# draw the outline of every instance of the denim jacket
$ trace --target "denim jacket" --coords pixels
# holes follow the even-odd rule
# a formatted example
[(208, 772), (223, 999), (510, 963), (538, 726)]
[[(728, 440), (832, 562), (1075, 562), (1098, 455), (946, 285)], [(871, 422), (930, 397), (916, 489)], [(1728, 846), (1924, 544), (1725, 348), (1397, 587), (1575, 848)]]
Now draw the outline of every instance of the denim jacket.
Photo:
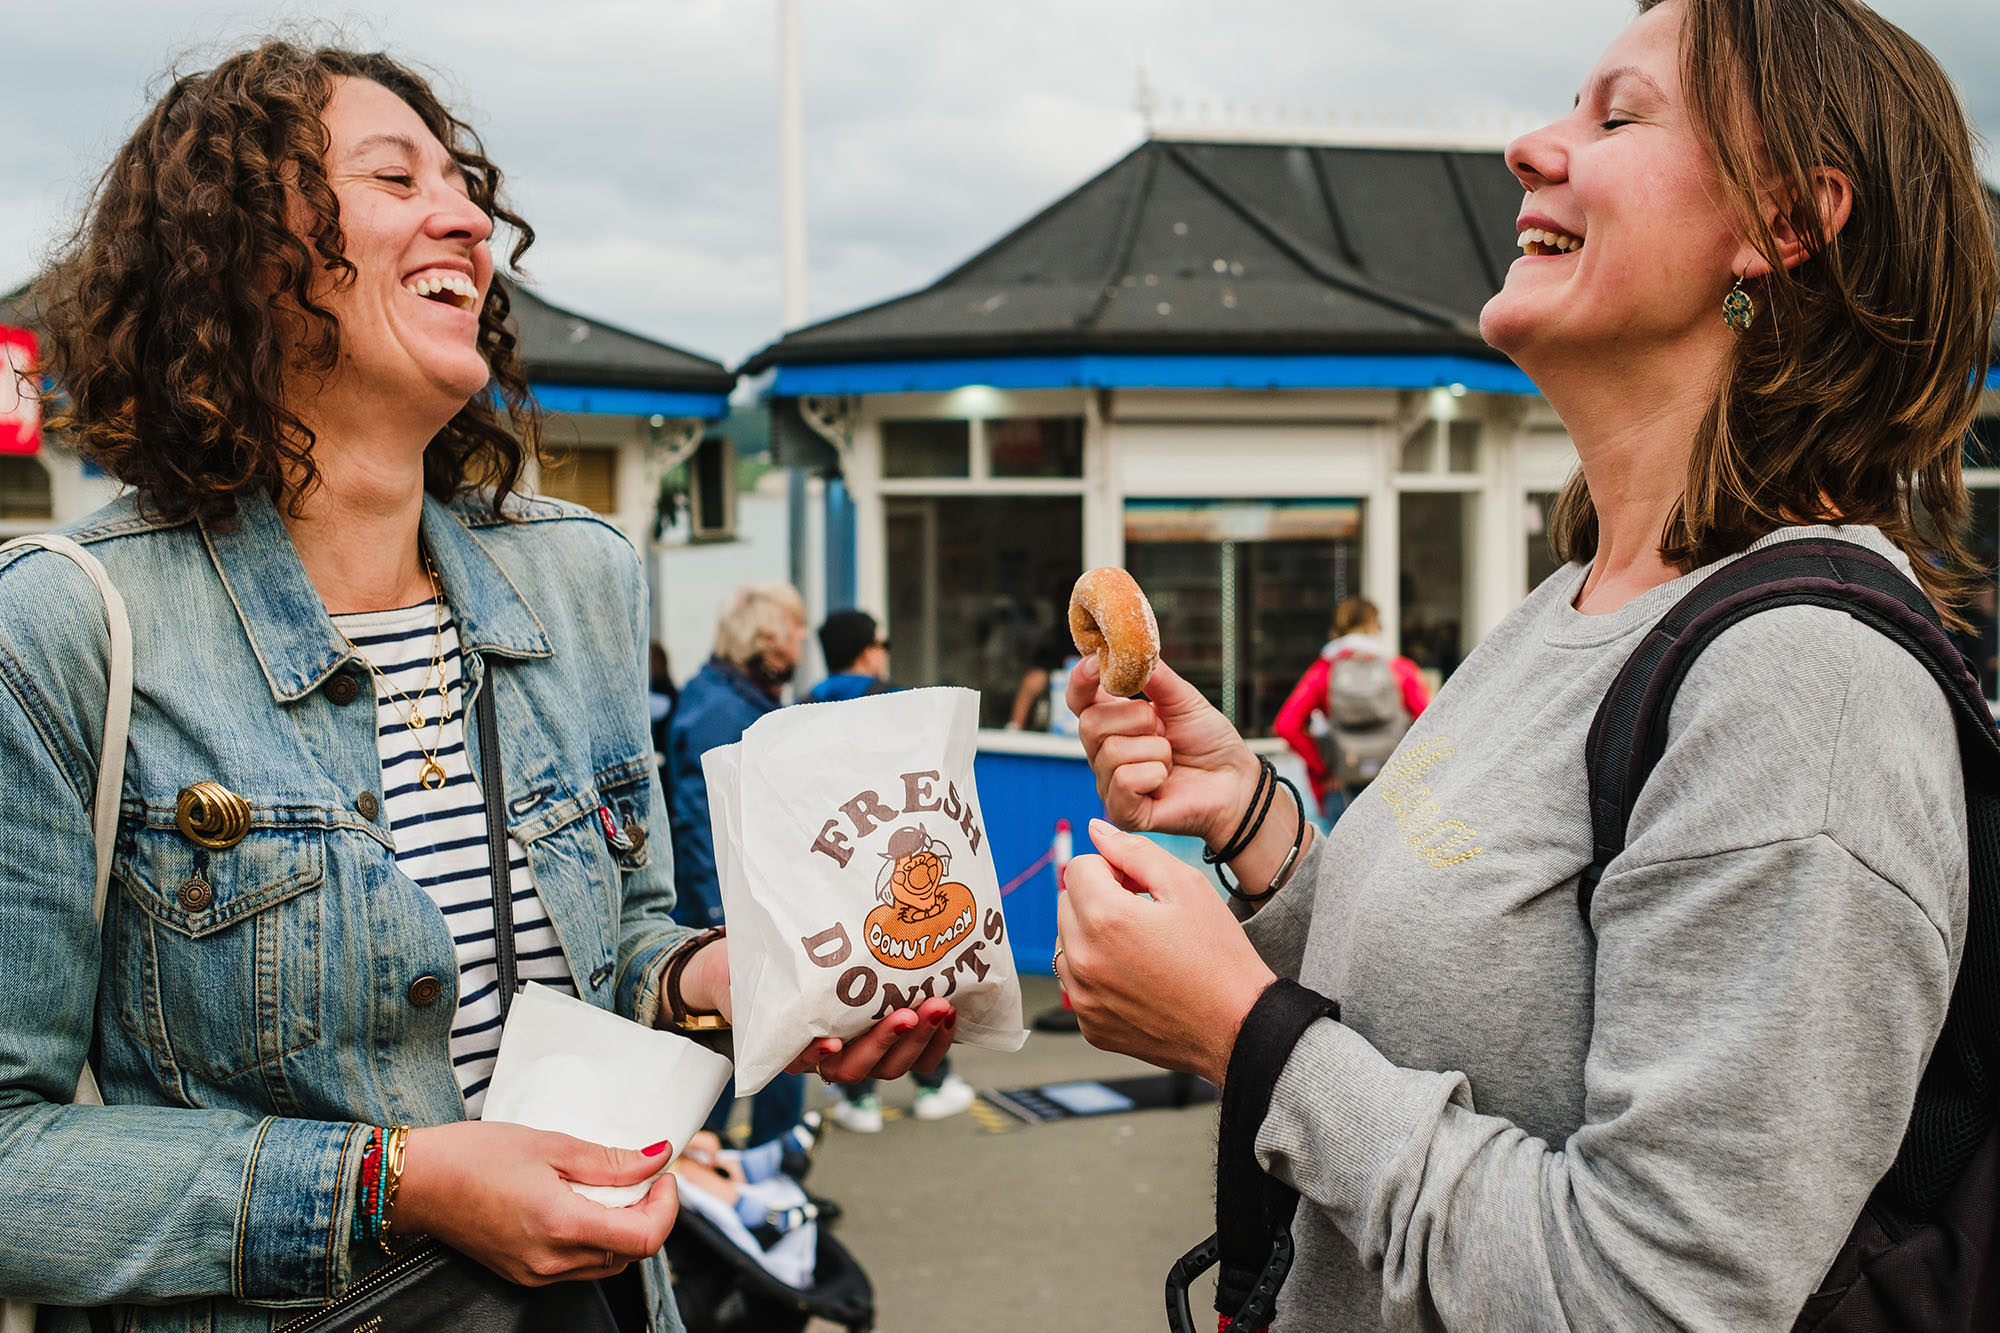
[[(382, 1261), (379, 1249), (348, 1242), (365, 1124), (443, 1124), (466, 1114), (447, 1049), (459, 975), (448, 925), (425, 892), (397, 870), (381, 804), (373, 682), (330, 620), (271, 501), (247, 498), (232, 525), (154, 522), (121, 500), (67, 530), (104, 563), (131, 608), (136, 687), (112, 886), (101, 933), (91, 918), (94, 854), (89, 819), (105, 707), (107, 639), (97, 592), (67, 559), (34, 550), (0, 558), (0, 1083), (0, 1293), (58, 1305), (119, 1304), (120, 1329), (216, 1333), (267, 1330), (330, 1296)], [(462, 637), (468, 695), (493, 687), (504, 753), (506, 809), (583, 999), (650, 1024), (664, 953), (689, 933), (673, 923), (670, 839), (647, 726), (645, 588), (630, 544), (586, 511), (548, 501), (509, 500), (509, 523), (470, 497), (449, 506), (426, 499), (421, 529)], [(177, 793), (201, 780), (217, 781), (249, 802), (250, 831), (227, 850), (204, 850), (176, 828)], [(653, 1330), (679, 1333), (659, 1256), (644, 1265)], [(88, 1054), (108, 1106), (64, 1106)], [(65, 1333), (88, 1327), (81, 1312), (44, 1310)], [(641, 835), (608, 840), (599, 807)]]

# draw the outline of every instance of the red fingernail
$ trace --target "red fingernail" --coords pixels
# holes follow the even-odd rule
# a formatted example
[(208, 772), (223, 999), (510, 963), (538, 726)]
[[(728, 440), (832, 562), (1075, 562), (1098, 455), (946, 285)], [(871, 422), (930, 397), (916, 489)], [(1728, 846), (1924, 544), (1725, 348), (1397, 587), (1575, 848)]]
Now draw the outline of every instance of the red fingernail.
[(664, 1140), (642, 1149), (642, 1154), (649, 1157), (657, 1157), (666, 1151), (670, 1145), (668, 1141)]

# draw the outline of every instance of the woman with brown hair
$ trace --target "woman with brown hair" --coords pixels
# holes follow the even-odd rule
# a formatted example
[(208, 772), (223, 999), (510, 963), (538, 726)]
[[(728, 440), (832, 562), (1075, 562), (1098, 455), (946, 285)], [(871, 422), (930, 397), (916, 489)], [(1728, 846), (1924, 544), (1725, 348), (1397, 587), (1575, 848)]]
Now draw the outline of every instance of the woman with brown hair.
[(1594, 711), (1636, 646), (1681, 596), (1743, 553), (1806, 536), (1838, 536), (1880, 554), (1949, 608), (1966, 505), (1958, 451), (1984, 380), (1995, 305), (1994, 237), (1963, 111), (1929, 53), (1855, 0), (1648, 0), (1586, 80), (1572, 114), (1513, 143), (1507, 161), (1524, 188), (1519, 259), (1483, 313), (1484, 336), (1528, 371), (1566, 424), (1582, 462), (1556, 527), (1568, 563), (1486, 638), (1441, 691), (1367, 794), (1320, 843), (1282, 798), (1246, 846), (1234, 849), (1260, 766), (1224, 720), (1164, 665), (1138, 701), (1103, 694), (1087, 661), (1070, 691), (1112, 820), (1128, 829), (1197, 834), (1222, 853), (1260, 911), (1241, 924), (1199, 877), (1140, 837), (1094, 826), (1102, 857), (1072, 862), (1060, 914), (1059, 971), (1093, 1042), (1223, 1081), (1237, 1052), (1270, 1045), (1265, 999), (1282, 975), (1339, 1004), (1270, 1060), (1269, 1104), (1249, 1124), (1256, 1168), (1301, 1198), (1273, 1329), (1785, 1329), (1799, 1315), (1897, 1151), (1953, 986), (1967, 915), (1967, 814), (1951, 706), (1912, 654), (1838, 610), (1797, 605), (1745, 618), (1698, 657), (1673, 706), (1663, 753), (1583, 919), (1577, 882), (1594, 855), (1584, 753)]
[[(0, 762), (9, 796), (0, 842), (0, 1296), (41, 1302), (44, 1328), (83, 1329), (86, 1307), (116, 1307), (121, 1329), (248, 1333), (339, 1293), (411, 1237), (428, 1234), (521, 1285), (627, 1276), (611, 1301), (625, 1327), (679, 1328), (658, 1250), (677, 1213), (668, 1176), (624, 1210), (585, 1200), (569, 1184), (636, 1185), (659, 1172), (670, 1144), (626, 1151), (476, 1118), (498, 1042), (505, 954), (496, 947), (495, 904), (511, 904), (518, 971), (646, 1024), (710, 1027), (729, 1016), (726, 941), (672, 923), (672, 858), (647, 729), (645, 584), (631, 546), (588, 511), (516, 493), (537, 434), (489, 245), (496, 219), (512, 228), (517, 262), (533, 233), (499, 202), (500, 173), (419, 77), (386, 57), (271, 42), (176, 81), (119, 152), (71, 249), (40, 288), (39, 312), (72, 443), (131, 489), (68, 532), (104, 565), (129, 606), (136, 675), (124, 773), (96, 772), (107, 701), (107, 632), (98, 594), (74, 564), (45, 551), (0, 554)], [(949, 1044), (951, 1008), (896, 1011), (852, 1045), (816, 1041), (795, 1064), (836, 1080), (899, 1075)], [(92, 792), (122, 778), (122, 811), (102, 929), (93, 916)], [(87, 1056), (108, 1106), (68, 1106)]]

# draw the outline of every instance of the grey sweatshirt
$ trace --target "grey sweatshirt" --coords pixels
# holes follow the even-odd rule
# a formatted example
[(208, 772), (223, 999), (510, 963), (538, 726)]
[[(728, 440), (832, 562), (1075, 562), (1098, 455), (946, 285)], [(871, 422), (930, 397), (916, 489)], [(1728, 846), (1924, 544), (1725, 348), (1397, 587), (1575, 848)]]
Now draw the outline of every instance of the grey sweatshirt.
[[(1956, 971), (1967, 898), (1965, 811), (1955, 734), (1943, 693), (1905, 651), (1837, 611), (1791, 607), (1751, 617), (1710, 645), (1686, 680), (1671, 714), (1667, 749), (1635, 808), (1626, 851), (1607, 868), (1585, 930), (1574, 893), (1593, 841), (1586, 806), (1585, 737), (1600, 699), (1647, 629), (1714, 565), (1646, 593), (1612, 614), (1585, 617), (1570, 606), (1584, 571), (1558, 571), (1475, 650), (1296, 878), (1246, 928), (1272, 967), (1341, 1002), (1343, 1020), (1315, 1023), (1288, 1061), (1256, 1141), (1260, 1164), (1300, 1191), (1297, 1262), (1279, 1300), (1278, 1333), (1381, 1328), (1479, 1330), (1787, 1329), (1897, 1149)], [(1794, 528), (1766, 539), (1835, 534), (1903, 560), (1874, 528)]]

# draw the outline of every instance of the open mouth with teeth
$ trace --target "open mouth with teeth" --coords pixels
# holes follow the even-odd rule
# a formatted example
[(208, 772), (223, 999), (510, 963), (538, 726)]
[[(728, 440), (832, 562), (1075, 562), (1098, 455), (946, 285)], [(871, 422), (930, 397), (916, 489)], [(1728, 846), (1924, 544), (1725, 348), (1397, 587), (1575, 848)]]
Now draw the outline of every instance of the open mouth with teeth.
[(1581, 249), (1584, 243), (1582, 238), (1565, 233), (1535, 228), (1526, 228), (1518, 234), (1518, 244), (1527, 256), (1548, 256), (1572, 253)]
[(469, 312), (475, 309), (479, 298), (477, 288), (471, 279), (459, 273), (433, 271), (417, 276), (404, 284), (404, 289), (417, 296)]

